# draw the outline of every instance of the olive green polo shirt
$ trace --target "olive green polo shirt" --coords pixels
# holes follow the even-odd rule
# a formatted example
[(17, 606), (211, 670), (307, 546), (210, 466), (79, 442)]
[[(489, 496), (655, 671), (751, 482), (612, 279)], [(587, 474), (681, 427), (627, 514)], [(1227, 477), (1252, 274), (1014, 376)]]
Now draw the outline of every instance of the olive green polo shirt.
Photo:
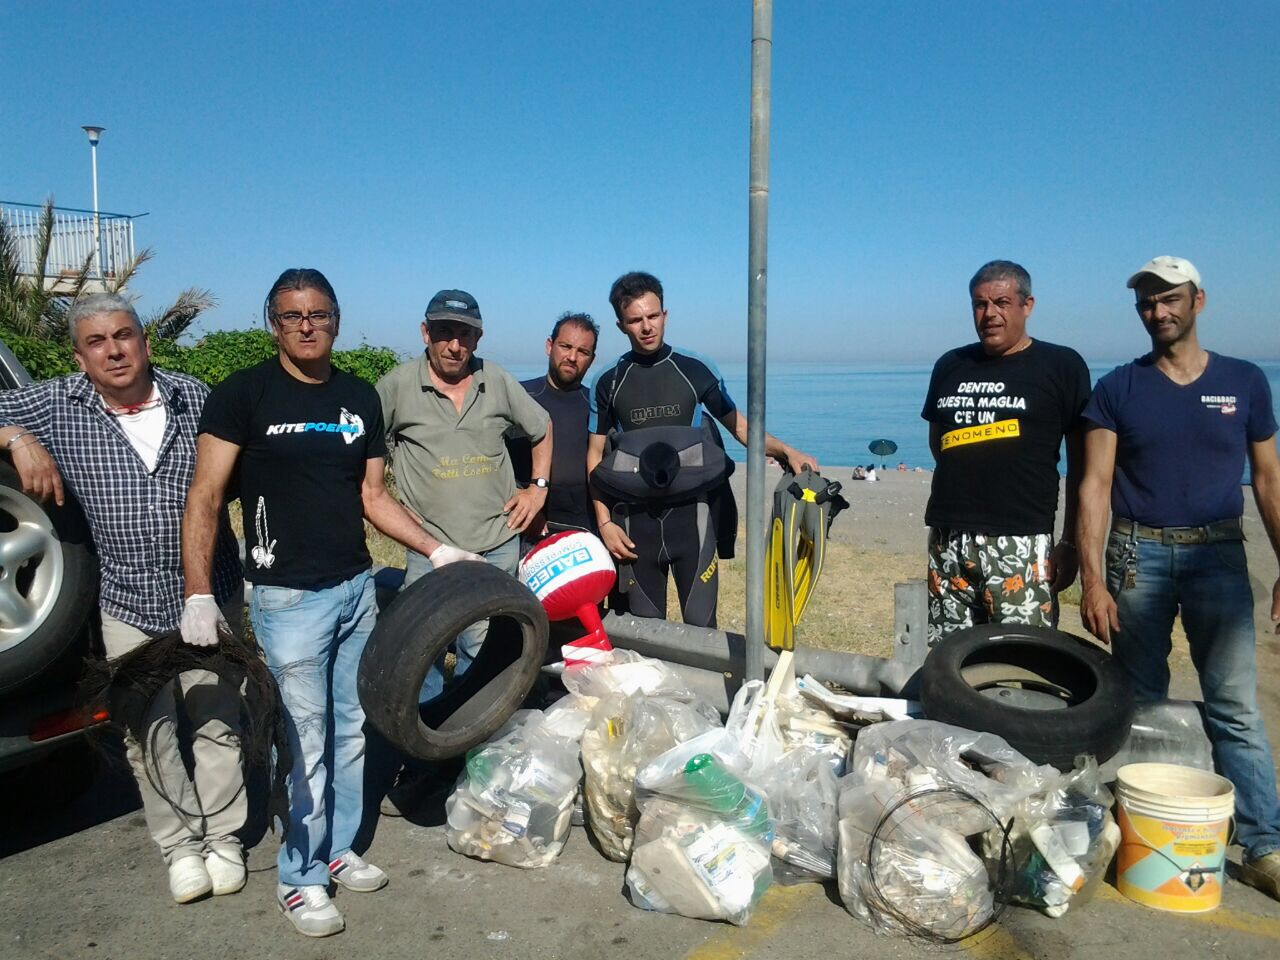
[(514, 426), (536, 442), (546, 435), (549, 416), (509, 373), (496, 364), (473, 356), (471, 363), (472, 379), (459, 414), (452, 401), (431, 382), (426, 354), (394, 368), (377, 383), (388, 439), (394, 439), (393, 467), (401, 500), (423, 517), (425, 530), (441, 541), (479, 554), (501, 545), (517, 534), (507, 528), (503, 506), (517, 490), (503, 435)]

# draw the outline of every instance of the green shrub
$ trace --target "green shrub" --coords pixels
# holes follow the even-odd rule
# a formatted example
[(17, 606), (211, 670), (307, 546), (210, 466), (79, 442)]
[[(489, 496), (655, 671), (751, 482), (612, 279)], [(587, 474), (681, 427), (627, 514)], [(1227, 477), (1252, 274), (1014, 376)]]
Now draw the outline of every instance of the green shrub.
[[(172, 340), (152, 338), (152, 362), (158, 367), (188, 374), (212, 386), (220, 382), (232, 373), (275, 356), (277, 352), (275, 341), (267, 331), (261, 328), (241, 331), (219, 331), (208, 334), (191, 347)], [(44, 380), (78, 371), (70, 345), (15, 334), (3, 330), (3, 340), (35, 380)], [(333, 366), (373, 383), (401, 362), (401, 358), (389, 348), (362, 344), (354, 349), (334, 351)]]
[(373, 346), (365, 343), (353, 349), (336, 351), (333, 356), (333, 365), (339, 369), (359, 377), (373, 384), (401, 362), (402, 358), (389, 348)]
[(192, 348), (165, 341), (161, 350), (156, 349), (159, 344), (153, 344), (153, 356), (158, 366), (189, 374), (211, 386), (217, 384), (236, 371), (257, 364), (277, 354), (275, 341), (266, 330), (259, 328), (242, 331), (218, 331), (205, 335)]
[(20, 335), (5, 331), (3, 335), (4, 342), (9, 348), (34, 380), (44, 380), (74, 372), (78, 370), (70, 344)]

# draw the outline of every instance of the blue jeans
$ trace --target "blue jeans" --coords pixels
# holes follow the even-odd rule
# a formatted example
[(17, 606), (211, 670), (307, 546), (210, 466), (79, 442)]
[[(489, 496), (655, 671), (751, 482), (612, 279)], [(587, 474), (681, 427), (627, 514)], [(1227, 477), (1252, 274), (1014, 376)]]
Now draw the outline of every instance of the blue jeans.
[(1113, 638), (1113, 654), (1131, 678), (1139, 702), (1167, 698), (1170, 676), (1168, 665), (1174, 616), (1180, 612), (1205, 701), (1206, 725), (1219, 772), (1234, 784), (1237, 837), (1250, 861), (1280, 849), (1280, 802), (1277, 798), (1275, 770), (1263, 719), (1258, 709), (1253, 606), (1243, 541), (1171, 545), (1112, 533), (1107, 546), (1108, 589), (1117, 601), (1120, 632)]
[(291, 885), (329, 884), (328, 863), (350, 849), (362, 821), (365, 753), (364, 714), (357, 695), (357, 672), (361, 656), (376, 621), (375, 585), (368, 571), (328, 587), (304, 590), (272, 586), (255, 586), (249, 611), (253, 627), (280, 692), (293, 759), (289, 777), (289, 826), (278, 856), (279, 882)]
[[(468, 670), (487, 635), (488, 621), (484, 620), (473, 624), (458, 634), (453, 645), (456, 658), (454, 678), (458, 678)], [(514, 534), (509, 540), (481, 555), (487, 562), (513, 577), (517, 574), (520, 557), (520, 537)], [(442, 693), (444, 688), (444, 661), (442, 656), (428, 671), (421, 689), (419, 702), (424, 703)], [(428, 558), (412, 550), (406, 550), (406, 572), (402, 589), (406, 588), (432, 570), (433, 566)]]

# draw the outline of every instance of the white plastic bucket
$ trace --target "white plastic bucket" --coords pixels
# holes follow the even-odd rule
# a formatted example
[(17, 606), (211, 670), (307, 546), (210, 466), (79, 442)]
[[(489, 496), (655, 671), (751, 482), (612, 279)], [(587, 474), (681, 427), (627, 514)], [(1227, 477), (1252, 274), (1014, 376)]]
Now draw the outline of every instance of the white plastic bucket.
[(1222, 776), (1189, 767), (1162, 763), (1136, 763), (1121, 767), (1117, 773), (1117, 821), (1123, 834), (1117, 858), (1117, 889), (1132, 900), (1159, 909), (1178, 912), (1206, 912), (1220, 905), (1225, 857), (1234, 805), (1234, 786)]

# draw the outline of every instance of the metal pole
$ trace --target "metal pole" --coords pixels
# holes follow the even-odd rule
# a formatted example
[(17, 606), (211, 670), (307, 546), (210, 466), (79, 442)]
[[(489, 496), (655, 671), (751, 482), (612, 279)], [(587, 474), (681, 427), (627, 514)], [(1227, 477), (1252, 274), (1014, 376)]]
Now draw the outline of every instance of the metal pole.
[(96, 139), (91, 142), (93, 194), (94, 236), (94, 248), (93, 255), (95, 267), (95, 272), (97, 279), (102, 280), (100, 226), (97, 167), (96, 159), (97, 143)]
[(768, 176), (771, 67), (771, 0), (753, 0), (749, 207), (748, 372), (747, 517), (746, 618), (745, 672), (747, 679), (763, 679), (766, 553), (768, 541), (768, 516), (764, 511), (765, 489), (766, 338), (767, 316), (767, 244)]
[(94, 125), (83, 125), (82, 129), (88, 137), (91, 147), (93, 199), (93, 221), (94, 247), (91, 257), (91, 274), (99, 280), (103, 278), (101, 259), (101, 245), (97, 171), (96, 152), (99, 139), (105, 128)]

